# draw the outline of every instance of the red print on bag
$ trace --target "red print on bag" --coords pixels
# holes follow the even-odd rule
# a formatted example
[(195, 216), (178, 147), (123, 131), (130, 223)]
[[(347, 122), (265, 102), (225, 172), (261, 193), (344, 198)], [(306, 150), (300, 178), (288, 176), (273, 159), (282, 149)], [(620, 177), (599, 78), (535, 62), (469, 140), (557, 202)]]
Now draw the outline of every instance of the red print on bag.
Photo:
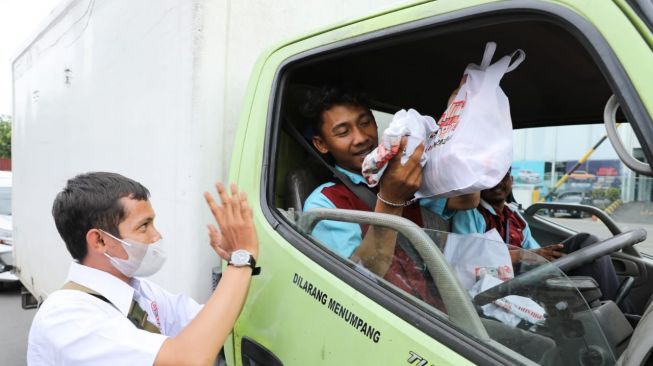
[(160, 321), (160, 319), (158, 311), (158, 307), (155, 301), (151, 303), (151, 308), (155, 317), (157, 324), (158, 327), (161, 328)]
[(433, 145), (431, 146), (435, 146), (443, 144), (450, 140), (454, 132), (457, 127), (463, 110), (465, 105), (465, 99), (461, 100), (457, 100), (451, 103), (445, 111), (440, 118), (438, 122), (439, 127), (438, 134)]

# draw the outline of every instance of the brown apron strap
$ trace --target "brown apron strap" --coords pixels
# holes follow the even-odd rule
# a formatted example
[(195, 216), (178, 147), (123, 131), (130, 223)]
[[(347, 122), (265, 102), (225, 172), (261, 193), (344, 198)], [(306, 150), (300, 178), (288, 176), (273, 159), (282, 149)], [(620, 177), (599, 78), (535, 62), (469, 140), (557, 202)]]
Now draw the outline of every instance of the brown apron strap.
[(84, 292), (101, 300), (115, 307), (108, 299), (96, 292), (91, 289), (72, 281), (68, 281), (62, 288), (62, 289), (66, 289), (75, 290), (79, 291)]
[[(160, 334), (160, 329), (153, 324), (147, 321), (147, 314), (138, 304), (135, 300), (133, 300), (129, 311), (127, 317), (137, 328), (153, 333)], [(95, 291), (89, 288), (72, 281), (68, 281), (62, 288), (65, 289), (81, 291), (98, 298), (110, 304), (115, 307), (109, 300)]]
[(147, 321), (148, 314), (143, 310), (135, 300), (132, 300), (132, 304), (128, 313), (127, 317), (137, 328), (145, 330), (152, 333), (160, 334), (160, 329), (153, 324)]
[(69, 281), (61, 288), (64, 289), (68, 289), (81, 291), (86, 293), (91, 294), (99, 295), (100, 294), (91, 289), (75, 282), (71, 281)]

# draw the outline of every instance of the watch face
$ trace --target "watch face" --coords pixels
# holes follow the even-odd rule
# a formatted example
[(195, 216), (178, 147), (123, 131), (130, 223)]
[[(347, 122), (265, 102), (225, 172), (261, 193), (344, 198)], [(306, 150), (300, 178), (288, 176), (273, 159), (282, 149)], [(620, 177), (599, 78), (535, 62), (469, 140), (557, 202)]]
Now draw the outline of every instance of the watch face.
[(242, 266), (249, 265), (250, 263), (250, 253), (245, 250), (240, 249), (242, 250), (237, 250), (232, 253), (231, 256), (231, 263), (234, 265), (238, 266)]

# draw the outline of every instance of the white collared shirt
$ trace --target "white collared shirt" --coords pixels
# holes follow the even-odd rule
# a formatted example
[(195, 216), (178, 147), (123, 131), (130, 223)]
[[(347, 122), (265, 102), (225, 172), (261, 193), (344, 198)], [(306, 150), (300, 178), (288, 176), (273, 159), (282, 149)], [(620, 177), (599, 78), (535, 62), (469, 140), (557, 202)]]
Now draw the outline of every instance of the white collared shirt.
[[(133, 278), (130, 286), (109, 273), (72, 262), (67, 281), (72, 281), (89, 288), (104, 296), (110, 303), (104, 301), (81, 291), (64, 289), (53, 292), (43, 303), (34, 318), (29, 334), (27, 358), (28, 365), (152, 365), (161, 346), (168, 336), (176, 336), (195, 316), (201, 310), (201, 306), (187, 295), (173, 295), (156, 285), (144, 279)], [(133, 298), (148, 314), (148, 320), (162, 330), (160, 335), (136, 328), (127, 317)]]

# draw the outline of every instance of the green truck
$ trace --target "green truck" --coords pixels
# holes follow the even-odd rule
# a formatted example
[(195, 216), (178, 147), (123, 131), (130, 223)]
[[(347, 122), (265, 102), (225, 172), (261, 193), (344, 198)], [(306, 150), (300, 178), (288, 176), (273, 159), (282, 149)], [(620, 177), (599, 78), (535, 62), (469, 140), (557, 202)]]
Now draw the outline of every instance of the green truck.
[[(504, 54), (520, 47), (528, 56), (518, 71), (506, 76), (502, 84), (511, 101), (513, 123), (516, 130), (557, 126), (605, 123), (614, 125), (615, 114), (605, 110), (611, 95), (620, 107), (616, 120), (629, 122), (649, 162), (653, 145), (653, 33), (650, 1), (436, 1), (417, 2), (310, 34), (278, 47), (261, 57), (251, 81), (232, 160), (230, 178), (251, 194), (262, 245), (261, 262), (266, 272), (252, 284), (249, 300), (235, 328), (227, 359), (242, 364), (416, 365), (505, 364), (537, 363), (554, 364), (613, 364), (622, 353), (628, 338), (633, 345), (641, 341), (621, 333), (621, 327), (601, 327), (604, 319), (581, 321), (577, 333), (570, 326), (590, 310), (578, 308), (567, 320), (548, 318), (550, 328), (534, 330), (555, 340), (556, 356), (547, 360), (528, 356), (515, 340), (526, 336), (475, 326), (477, 303), (459, 304), (460, 313), (443, 314), (374, 276), (361, 272), (353, 262), (333, 254), (309, 234), (313, 221), (332, 217), (333, 213), (301, 213), (301, 200), (292, 200), (316, 187), (306, 175), (288, 176), (303, 170), (325, 170), (320, 164), (312, 161), (284, 126), (292, 124), (301, 131), (301, 119), (296, 117), (293, 92), (335, 81), (362, 85), (374, 98), (374, 110), (380, 115), (408, 106), (437, 117), (467, 62), (478, 59), (486, 41), (495, 41)], [(653, 290), (649, 278), (653, 263), (631, 247), (646, 235), (640, 230), (617, 232), (598, 245), (612, 256), (619, 275), (635, 277), (629, 293), (641, 315)], [(527, 210), (526, 215), (538, 240), (552, 244), (570, 233)], [(556, 291), (543, 272), (538, 279), (525, 279), (526, 287), (542, 286), (539, 298), (546, 298)], [(641, 174), (650, 174), (650, 167), (626, 155), (633, 153), (624, 148), (622, 160)], [(450, 305), (462, 300), (452, 284), (439, 290)], [(366, 212), (365, 217), (345, 217), (340, 220), (381, 225), (383, 221)], [(580, 253), (573, 266), (598, 253)], [(442, 236), (436, 233), (429, 233), (432, 240)]]

